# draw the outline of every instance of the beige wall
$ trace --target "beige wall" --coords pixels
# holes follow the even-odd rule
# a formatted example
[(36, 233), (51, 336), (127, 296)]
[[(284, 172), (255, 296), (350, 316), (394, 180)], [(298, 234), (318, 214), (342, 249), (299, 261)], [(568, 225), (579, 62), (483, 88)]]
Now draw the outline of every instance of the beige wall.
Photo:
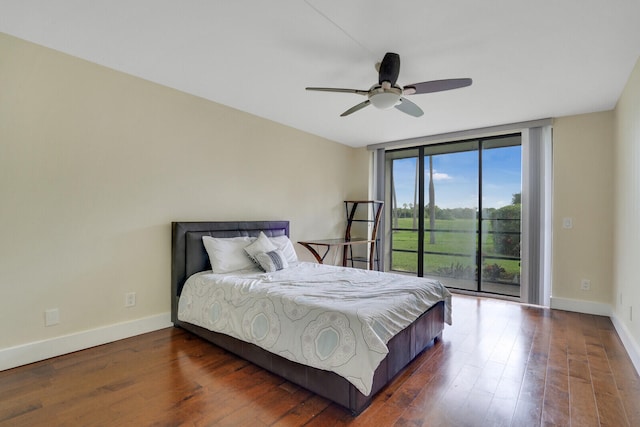
[(629, 79), (615, 109), (615, 129), (616, 153), (614, 166), (615, 192), (614, 267), (612, 298), (614, 315), (633, 338), (640, 358), (640, 277), (638, 273), (640, 269), (640, 58), (632, 74)]
[[(640, 259), (640, 135), (640, 60), (638, 60), (614, 111), (559, 118), (554, 120), (553, 277), (552, 296), (570, 301), (582, 301), (588, 304), (568, 304), (574, 308), (589, 307), (589, 302), (609, 308), (613, 322), (637, 369), (640, 369), (640, 282), (638, 278), (638, 266)], [(588, 291), (579, 290), (582, 278), (592, 279), (592, 289)], [(572, 217), (574, 227), (569, 229), (562, 228), (563, 217)]]
[[(0, 34), (0, 290), (0, 349), (163, 313), (169, 312), (170, 222), (177, 220), (291, 220), (292, 239), (339, 236), (344, 226), (343, 199), (367, 197), (369, 154), (363, 149), (354, 149), (50, 50)], [(44, 309), (60, 308), (60, 325), (44, 327)], [(124, 308), (124, 293), (137, 292), (137, 306)], [(299, 255), (308, 257), (298, 245)]]
[[(554, 119), (553, 128), (553, 223), (552, 297), (611, 304), (613, 231), (613, 112), (602, 112)], [(591, 280), (591, 291), (581, 290), (581, 279)], [(573, 218), (573, 228), (567, 229), (562, 226), (563, 218)]]

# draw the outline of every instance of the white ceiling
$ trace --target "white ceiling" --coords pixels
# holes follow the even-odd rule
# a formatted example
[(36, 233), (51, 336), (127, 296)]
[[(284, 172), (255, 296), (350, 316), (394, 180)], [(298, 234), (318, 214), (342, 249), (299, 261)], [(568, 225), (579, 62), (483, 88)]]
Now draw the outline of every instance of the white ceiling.
[[(364, 146), (369, 144), (536, 119), (613, 109), (640, 54), (640, 1), (636, 0), (463, 0), (455, 1), (409, 0), (399, 1), (351, 0), (0, 0), (0, 31), (39, 44), (351, 146)], [(365, 99), (355, 94), (307, 92), (305, 86), (322, 86), (367, 89), (378, 80), (374, 65), (389, 50), (401, 55), (400, 85), (444, 78), (471, 77), (474, 85), (462, 89), (410, 97), (426, 113), (418, 119), (394, 110), (379, 110), (369, 107), (342, 119), (338, 114)]]

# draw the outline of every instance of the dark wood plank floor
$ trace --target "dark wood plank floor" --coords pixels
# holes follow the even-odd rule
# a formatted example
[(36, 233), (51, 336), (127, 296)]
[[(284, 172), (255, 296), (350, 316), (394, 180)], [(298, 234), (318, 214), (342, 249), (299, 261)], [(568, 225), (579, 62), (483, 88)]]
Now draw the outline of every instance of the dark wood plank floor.
[(378, 394), (370, 407), (356, 419), (343, 409), (178, 329), (170, 328), (14, 369), (0, 372), (0, 424), (15, 426), (93, 425), (124, 426), (220, 425), (225, 426), (331, 426), (335, 425), (382, 426), (387, 425), (410, 426), (640, 426), (640, 379), (608, 318), (518, 305), (511, 302), (455, 295), (454, 300), (454, 325), (446, 328), (442, 340), (421, 355), (389, 385)]

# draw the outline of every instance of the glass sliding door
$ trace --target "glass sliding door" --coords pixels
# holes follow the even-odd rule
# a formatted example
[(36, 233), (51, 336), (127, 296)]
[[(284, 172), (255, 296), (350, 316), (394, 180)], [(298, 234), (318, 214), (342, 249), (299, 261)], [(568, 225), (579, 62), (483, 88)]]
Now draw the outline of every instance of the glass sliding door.
[(480, 291), (520, 297), (520, 260), (521, 238), (521, 159), (522, 155), (519, 135), (510, 137), (496, 138), (483, 141), (481, 153), (482, 171), (482, 205), (480, 222), (481, 238), (481, 273)]
[(390, 213), (390, 270), (435, 278), (452, 288), (514, 296), (520, 296), (520, 251), (521, 139), (520, 134), (426, 146), (386, 152), (387, 169), (390, 177), (387, 206), (391, 206)]
[(468, 141), (454, 144), (428, 146), (424, 148), (425, 216), (423, 255), (424, 276), (438, 278), (452, 287), (469, 290), (477, 290), (476, 266), (477, 262), (478, 232), (477, 214), (478, 208), (478, 141)]
[(387, 161), (391, 163), (390, 173), (391, 187), (390, 197), (392, 203), (386, 202), (387, 206), (391, 206), (391, 235), (390, 270), (418, 274), (418, 258), (419, 224), (420, 213), (419, 204), (420, 172), (419, 163), (419, 150), (404, 150), (393, 155), (387, 155)]

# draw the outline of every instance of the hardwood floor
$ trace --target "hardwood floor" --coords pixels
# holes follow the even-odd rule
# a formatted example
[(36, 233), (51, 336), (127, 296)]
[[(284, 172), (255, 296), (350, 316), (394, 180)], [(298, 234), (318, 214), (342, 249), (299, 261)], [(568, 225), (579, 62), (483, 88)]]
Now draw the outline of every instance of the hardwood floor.
[(23, 426), (55, 425), (164, 426), (191, 425), (253, 426), (274, 425), (280, 426), (387, 425), (410, 426), (640, 426), (640, 379), (608, 318), (525, 306), (504, 301), (455, 295), (453, 301), (454, 326), (446, 326), (442, 340), (423, 353), (375, 398), (371, 406), (356, 418), (340, 407), (178, 329), (170, 328), (6, 371), (0, 372), (0, 425)]

